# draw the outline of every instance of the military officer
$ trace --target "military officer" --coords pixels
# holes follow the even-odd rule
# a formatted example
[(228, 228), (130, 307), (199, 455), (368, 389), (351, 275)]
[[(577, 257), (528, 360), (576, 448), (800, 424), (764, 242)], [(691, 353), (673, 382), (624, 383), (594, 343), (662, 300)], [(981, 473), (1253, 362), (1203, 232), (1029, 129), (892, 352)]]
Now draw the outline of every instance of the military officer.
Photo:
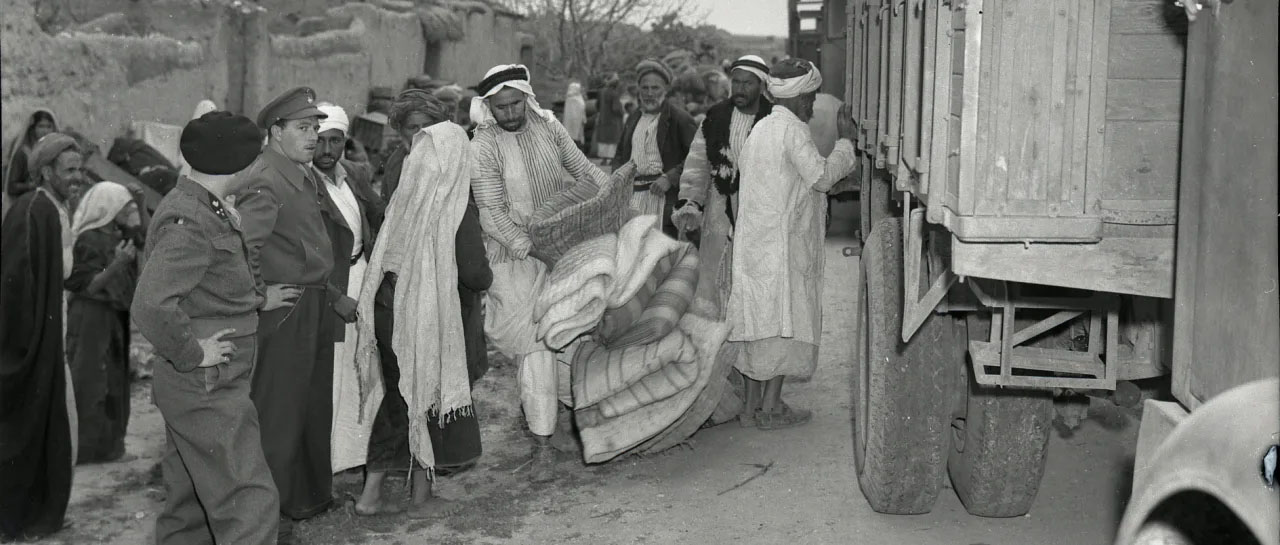
[(237, 175), (260, 155), (261, 131), (246, 117), (216, 110), (188, 123), (181, 133), (180, 150), (192, 169), (159, 204), (147, 235), (147, 254), (132, 307), (132, 315), (140, 331), (167, 362), (156, 366), (153, 381), (154, 400), (165, 421), (167, 446), (161, 465), (167, 493), (166, 504), (156, 523), (156, 543), (161, 544), (275, 544), (279, 499), (261, 447), (258, 413), (250, 400), (250, 381), (255, 363), (259, 313), (265, 297), (257, 291), (247, 263), (239, 216), (224, 199), (238, 189), (245, 179)]
[(356, 318), (356, 301), (332, 283), (335, 256), (326, 221), (343, 221), (341, 212), (334, 208), (320, 175), (310, 166), (317, 145), (319, 121), (327, 117), (316, 105), (315, 92), (304, 86), (288, 91), (268, 104), (258, 115), (257, 124), (268, 133), (268, 143), (260, 158), (246, 171), (247, 187), (238, 194), (237, 206), (242, 216), (249, 263), (258, 289), (269, 295), (278, 294), (293, 306), (263, 311), (258, 335), (259, 347), (251, 394), (261, 421), (264, 453), (281, 498), (280, 543), (292, 543), (293, 520), (309, 518), (325, 511), (332, 503), (331, 445), (332, 393), (335, 318), (350, 323)]

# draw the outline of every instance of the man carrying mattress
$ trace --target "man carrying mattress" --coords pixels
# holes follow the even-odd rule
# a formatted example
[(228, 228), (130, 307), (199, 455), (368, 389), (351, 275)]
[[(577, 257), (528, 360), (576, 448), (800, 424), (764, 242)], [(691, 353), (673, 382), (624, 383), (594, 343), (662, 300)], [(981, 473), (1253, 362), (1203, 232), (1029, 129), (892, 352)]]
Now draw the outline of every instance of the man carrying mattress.
[(775, 100), (771, 113), (756, 124), (745, 141), (738, 166), (741, 173), (737, 221), (734, 228), (728, 318), (732, 329), (728, 341), (740, 344), (737, 368), (748, 380), (748, 392), (756, 391), (759, 397), (748, 395), (749, 402), (759, 401), (759, 405), (745, 407), (743, 417), (762, 429), (775, 429), (805, 424), (811, 419), (811, 411), (790, 407), (781, 400), (781, 389), (786, 375), (810, 376), (815, 371), (821, 330), (821, 285), (823, 278), (823, 247), (826, 192), (855, 168), (851, 109), (846, 105), (840, 109), (837, 124), (840, 138), (830, 156), (823, 159), (806, 124), (812, 116), (815, 95), (823, 80), (819, 71), (809, 60), (789, 59), (775, 64), (770, 73), (768, 89)]
[(536, 209), (577, 181), (590, 179), (603, 186), (608, 177), (587, 159), (552, 113), (539, 107), (531, 86), (528, 69), (522, 65), (502, 65), (491, 68), (477, 87), (480, 96), (471, 100), (470, 115), (477, 126), (472, 144), (473, 162), (471, 185), (485, 235), (485, 244), (494, 279), (489, 291), (484, 330), (498, 350), (517, 361), (521, 401), (531, 433), (536, 437), (531, 479), (538, 483), (553, 479), (554, 457), (550, 439), (557, 425), (559, 383), (564, 379), (556, 354), (538, 341), (532, 309), (545, 281), (547, 265), (529, 255), (532, 245), (527, 226)]

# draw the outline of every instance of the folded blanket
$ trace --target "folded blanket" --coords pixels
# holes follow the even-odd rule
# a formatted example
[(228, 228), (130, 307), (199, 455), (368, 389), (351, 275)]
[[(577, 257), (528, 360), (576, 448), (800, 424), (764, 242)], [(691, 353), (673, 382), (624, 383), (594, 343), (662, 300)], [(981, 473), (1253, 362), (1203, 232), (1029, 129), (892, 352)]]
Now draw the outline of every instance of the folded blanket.
[(594, 328), (599, 322), (606, 309), (606, 305), (603, 296), (606, 290), (607, 275), (598, 275), (588, 280), (579, 291), (553, 305), (538, 324), (538, 336), (551, 349), (560, 350), (580, 336)]
[[(633, 324), (619, 335), (608, 340), (607, 345), (611, 348), (619, 348), (652, 342), (665, 336), (673, 330), (692, 302), (698, 281), (698, 257), (696, 249), (689, 245), (663, 258), (655, 268), (652, 277), (662, 279), (655, 292), (649, 299), (640, 315)], [(632, 308), (625, 304), (623, 308)]]
[[(640, 383), (645, 377), (661, 372), (672, 364), (692, 361), (696, 356), (695, 347), (682, 331), (675, 331), (656, 342), (624, 349), (611, 350), (590, 341), (585, 341), (578, 350), (572, 362), (573, 392), (575, 408), (585, 408), (617, 395)], [(677, 389), (688, 386), (689, 382), (680, 377), (685, 371), (678, 371), (670, 378), (673, 384), (681, 384)], [(657, 382), (648, 385), (663, 389), (667, 387), (656, 384), (662, 379), (652, 379)], [(642, 387), (634, 395), (642, 397), (647, 395)]]
[(596, 406), (603, 418), (613, 418), (630, 412), (644, 406), (660, 402), (673, 396), (691, 386), (697, 379), (699, 370), (696, 349), (682, 332), (677, 331), (672, 335), (678, 335), (686, 340), (685, 346), (676, 359), (662, 366), (658, 370), (643, 377), (638, 381), (625, 389), (599, 402)]
[(655, 273), (650, 276), (633, 297), (622, 306), (606, 310), (595, 333), (596, 342), (607, 347), (614, 347), (612, 342), (628, 331), (640, 317), (649, 301), (657, 290), (659, 282), (663, 279), (655, 268)]
[(656, 229), (648, 228), (638, 234), (628, 229), (643, 218), (652, 216), (641, 216), (624, 226), (618, 237), (617, 256), (615, 262), (616, 272), (613, 287), (607, 299), (610, 308), (615, 308), (623, 305), (632, 298), (648, 278), (659, 260), (686, 247), (692, 247), (689, 243), (676, 240)]
[[(715, 322), (692, 313), (686, 313), (678, 326), (690, 339), (696, 348), (698, 375), (695, 382), (669, 398), (643, 406), (614, 418), (604, 418), (598, 406), (575, 411), (583, 447), (584, 461), (588, 463), (605, 462), (645, 444), (660, 434), (666, 434), (664, 444), (669, 443), (671, 433), (684, 430), (671, 430), (672, 423), (682, 422), (690, 409), (704, 404), (703, 394), (713, 379), (723, 380), (724, 369), (717, 357), (730, 328), (723, 322)], [(699, 411), (703, 421), (707, 417)]]
[(607, 234), (583, 242), (575, 246), (565, 253), (547, 275), (546, 281), (537, 298), (534, 308), (534, 321), (541, 320), (551, 306), (581, 290), (587, 281), (599, 275), (607, 276), (610, 281), (615, 273), (615, 260), (617, 245), (617, 235)]
[(554, 267), (564, 254), (582, 242), (604, 234), (615, 233), (630, 219), (629, 202), (632, 192), (632, 181), (636, 169), (634, 163), (629, 163), (616, 170), (607, 178), (600, 173), (581, 180), (576, 184), (551, 198), (535, 211), (528, 228), (533, 245), (530, 255), (544, 262), (550, 267)]

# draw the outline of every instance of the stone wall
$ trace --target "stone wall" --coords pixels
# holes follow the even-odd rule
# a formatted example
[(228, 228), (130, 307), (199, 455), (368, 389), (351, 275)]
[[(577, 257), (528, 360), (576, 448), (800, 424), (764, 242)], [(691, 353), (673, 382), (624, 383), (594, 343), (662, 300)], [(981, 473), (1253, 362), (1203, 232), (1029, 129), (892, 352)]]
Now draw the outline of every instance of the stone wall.
[[(326, 6), (320, 16), (332, 20), (319, 31), (308, 33), (304, 25), (295, 25), (295, 34), (279, 30), (297, 22), (274, 20), (280, 16), (251, 3), (208, 0), (95, 0), (72, 3), (78, 24), (123, 12), (133, 33), (165, 30), (165, 34), (126, 35), (77, 31), (48, 34), (37, 21), (35, 4), (43, 0), (0, 0), (0, 56), (0, 96), (3, 102), (3, 159), (35, 107), (53, 109), (61, 127), (75, 128), (107, 150), (112, 139), (125, 133), (132, 121), (154, 121), (178, 125), (187, 122), (198, 100), (210, 99), (223, 108), (252, 115), (283, 90), (302, 85), (312, 86), (322, 100), (332, 101), (356, 113), (363, 110), (369, 88), (380, 85), (401, 89), (409, 77), (423, 73), (469, 85), (476, 84), (491, 65), (519, 61), (521, 48), (517, 17), (479, 2), (452, 2), (424, 5), (398, 0), (383, 0)], [(464, 31), (427, 24), (422, 9), (451, 12)], [(94, 25), (71, 26), (65, 28), (92, 29)]]

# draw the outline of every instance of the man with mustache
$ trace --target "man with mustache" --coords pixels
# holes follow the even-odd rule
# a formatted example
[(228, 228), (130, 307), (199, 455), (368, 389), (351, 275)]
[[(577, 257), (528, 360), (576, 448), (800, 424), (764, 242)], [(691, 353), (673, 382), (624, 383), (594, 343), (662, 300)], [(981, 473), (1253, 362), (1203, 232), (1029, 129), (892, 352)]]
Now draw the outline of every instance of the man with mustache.
[(812, 118), (815, 96), (823, 81), (819, 70), (809, 61), (790, 58), (772, 66), (767, 89), (776, 101), (771, 113), (755, 125), (742, 148), (739, 164), (741, 181), (733, 240), (728, 320), (732, 328), (728, 340), (739, 345), (739, 357), (735, 366), (747, 380), (748, 402), (742, 417), (760, 429), (769, 430), (803, 425), (813, 417), (811, 411), (791, 407), (780, 399), (785, 376), (811, 376), (816, 367), (821, 329), (825, 196), (837, 182), (852, 172), (855, 164), (851, 107), (841, 107), (837, 120), (839, 138), (828, 158), (821, 155), (806, 123)]
[(722, 320), (727, 302), (729, 278), (727, 268), (722, 268), (722, 260), (727, 260), (731, 250), (729, 246), (736, 215), (740, 174), (737, 168), (741, 151), (752, 128), (772, 111), (772, 104), (763, 94), (769, 78), (769, 68), (759, 56), (745, 55), (731, 65), (731, 96), (709, 109), (693, 140), (680, 180), (679, 198), (672, 216), (673, 223), (683, 232), (697, 231), (699, 235), (700, 282), (698, 286), (699, 296), (716, 303)]
[(676, 238), (678, 233), (671, 219), (673, 207), (678, 197), (681, 174), (698, 126), (690, 115), (682, 109), (671, 106), (667, 98), (674, 78), (670, 70), (660, 61), (651, 59), (640, 62), (636, 67), (640, 105), (639, 114), (632, 114), (625, 125), (620, 146), (612, 161), (614, 170), (633, 160), (637, 167), (633, 188), (632, 207), (641, 213), (656, 215), (661, 218), (664, 233)]
[(517, 361), (521, 401), (530, 430), (536, 438), (531, 474), (534, 483), (554, 479), (554, 455), (550, 440), (558, 425), (560, 373), (568, 373), (568, 366), (558, 361), (555, 353), (537, 340), (533, 309), (547, 272), (546, 264), (529, 255), (533, 244), (526, 227), (537, 209), (579, 180), (591, 179), (600, 187), (608, 180), (602, 171), (589, 161), (553, 114), (537, 105), (528, 70), (522, 65), (502, 65), (491, 68), (477, 88), (480, 95), (471, 102), (471, 118), (477, 125), (472, 145), (472, 192), (479, 208), (486, 249), (493, 275), (485, 316), (485, 332), (498, 350)]
[[(268, 104), (258, 115), (257, 124), (268, 133), (268, 144), (261, 156), (245, 173), (248, 187), (237, 196), (249, 265), (259, 292), (264, 294), (267, 302), (260, 316), (257, 353), (251, 395), (259, 413), (264, 453), (280, 496), (279, 544), (293, 543), (293, 520), (309, 518), (326, 510), (332, 502), (330, 455), (334, 338), (330, 311), (349, 324), (356, 320), (356, 302), (331, 282), (335, 258), (326, 220), (339, 217), (317, 172), (310, 166), (317, 146), (319, 122), (328, 116), (315, 106), (315, 92), (306, 86), (290, 90)], [(293, 304), (276, 309), (275, 301), (285, 301)]]

